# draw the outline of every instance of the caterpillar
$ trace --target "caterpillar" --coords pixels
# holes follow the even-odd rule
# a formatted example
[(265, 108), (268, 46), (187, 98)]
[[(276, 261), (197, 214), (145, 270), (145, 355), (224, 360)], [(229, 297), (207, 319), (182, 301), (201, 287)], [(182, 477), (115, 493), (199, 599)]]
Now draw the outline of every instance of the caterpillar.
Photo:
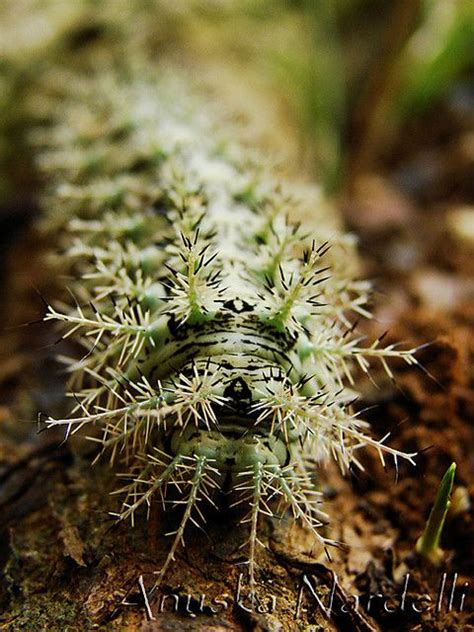
[[(156, 573), (155, 587), (161, 584), (191, 522), (203, 527), (207, 506), (241, 508), (240, 522), (248, 525), (247, 555), (248, 579), (252, 594), (256, 586), (259, 519), (288, 512), (308, 529), (320, 547), (338, 544), (325, 535), (326, 514), (321, 509), (322, 496), (314, 477), (323, 461), (335, 460), (343, 473), (360, 466), (359, 449), (372, 446), (383, 463), (386, 455), (414, 462), (414, 454), (402, 453), (370, 435), (368, 425), (351, 407), (356, 396), (354, 370), (368, 372), (371, 360), (379, 361), (391, 378), (390, 357), (416, 365), (416, 349), (402, 350), (376, 342), (366, 347), (353, 328), (356, 316), (371, 317), (367, 307), (369, 284), (356, 278), (354, 239), (340, 231), (316, 188), (283, 180), (259, 153), (234, 140), (238, 135), (224, 113), (177, 71), (145, 62), (119, 67), (104, 61), (90, 70), (50, 68), (42, 79), (41, 91), (33, 98), (36, 114), (45, 121), (31, 135), (39, 169), (48, 183), (42, 201), (44, 212), (39, 229), (56, 240), (59, 266), (73, 274), (70, 304), (50, 305), (44, 320), (60, 323), (65, 337), (84, 347), (84, 353), (65, 358), (73, 404), (69, 416), (43, 418), (47, 427), (65, 426), (66, 437), (84, 430), (114, 468), (120, 464), (121, 485), (113, 493), (122, 497), (114, 517), (133, 523), (156, 503), (166, 512), (171, 505), (182, 508), (167, 554)], [(291, 220), (301, 208), (310, 209), (312, 220), (308, 227)]]

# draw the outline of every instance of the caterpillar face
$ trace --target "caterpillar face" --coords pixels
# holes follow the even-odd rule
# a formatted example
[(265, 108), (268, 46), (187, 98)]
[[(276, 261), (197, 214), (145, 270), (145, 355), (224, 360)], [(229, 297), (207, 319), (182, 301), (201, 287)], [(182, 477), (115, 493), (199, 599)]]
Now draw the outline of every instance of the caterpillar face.
[[(350, 410), (354, 395), (353, 367), (368, 371), (370, 361), (380, 361), (390, 376), (387, 359), (395, 356), (414, 364), (414, 352), (379, 347), (378, 340), (366, 349), (352, 331), (353, 315), (366, 315), (367, 284), (351, 277), (355, 259), (352, 238), (341, 233), (312, 188), (280, 182), (258, 155), (225, 139), (236, 132), (215, 108), (202, 103), (185, 82), (143, 66), (124, 76), (112, 69), (100, 68), (95, 76), (52, 72), (45, 78), (40, 115), (54, 124), (35, 131), (39, 165), (49, 180), (42, 230), (56, 237), (75, 277), (72, 289), (74, 303), (67, 308), (50, 307), (46, 319), (62, 322), (67, 335), (86, 348), (83, 356), (69, 359), (70, 389), (76, 403), (67, 419), (47, 418), (48, 426), (65, 425), (68, 435), (85, 426), (112, 463), (121, 462), (127, 473), (117, 519), (132, 521), (153, 502), (178, 495), (183, 515), (156, 582), (161, 582), (190, 522), (203, 519), (201, 505), (214, 501), (217, 491), (229, 489), (246, 511), (242, 521), (249, 525), (249, 575), (252, 591), (255, 585), (258, 518), (286, 508), (323, 546), (331, 542), (321, 532), (320, 494), (313, 485), (313, 461), (336, 460), (342, 471), (360, 465), (356, 454), (361, 447), (372, 446), (384, 460), (384, 453), (413, 460), (413, 455), (401, 454), (367, 434), (367, 424)], [(290, 212), (309, 205), (315, 224), (305, 229), (287, 219)]]

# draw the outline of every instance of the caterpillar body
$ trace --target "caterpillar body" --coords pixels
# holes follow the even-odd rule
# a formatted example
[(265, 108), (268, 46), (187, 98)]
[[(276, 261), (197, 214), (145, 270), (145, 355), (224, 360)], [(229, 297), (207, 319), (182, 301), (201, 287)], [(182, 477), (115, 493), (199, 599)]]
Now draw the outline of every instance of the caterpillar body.
[[(61, 321), (67, 336), (85, 346), (84, 356), (66, 359), (74, 405), (69, 417), (45, 419), (48, 426), (65, 426), (67, 436), (83, 428), (125, 475), (117, 518), (134, 520), (154, 503), (182, 505), (182, 512), (166, 558), (157, 570), (156, 585), (160, 584), (182, 541), (188, 524), (204, 522), (206, 504), (214, 505), (224, 491), (228, 506), (242, 506), (241, 522), (248, 523), (248, 565), (251, 590), (255, 588), (259, 517), (289, 511), (323, 547), (334, 542), (324, 536), (321, 496), (314, 482), (315, 463), (334, 458), (343, 472), (358, 464), (358, 450), (371, 445), (383, 461), (385, 453), (413, 461), (414, 455), (401, 453), (369, 435), (366, 423), (350, 410), (356, 394), (352, 374), (355, 366), (367, 372), (371, 360), (379, 360), (391, 375), (387, 360), (394, 356), (415, 364), (414, 350), (402, 351), (375, 343), (365, 348), (352, 331), (353, 315), (367, 315), (368, 284), (351, 277), (355, 259), (353, 240), (338, 230), (314, 188), (284, 182), (254, 151), (229, 139), (229, 121), (202, 95), (195, 93), (172, 72), (141, 67), (126, 73), (105, 65), (92, 73), (53, 70), (47, 73), (35, 107), (48, 123), (35, 130), (31, 140), (37, 147), (39, 167), (48, 179), (41, 228), (60, 243), (60, 265), (74, 273), (72, 305), (50, 306), (45, 320)], [(287, 218), (300, 207), (310, 207), (314, 225), (312, 232)]]

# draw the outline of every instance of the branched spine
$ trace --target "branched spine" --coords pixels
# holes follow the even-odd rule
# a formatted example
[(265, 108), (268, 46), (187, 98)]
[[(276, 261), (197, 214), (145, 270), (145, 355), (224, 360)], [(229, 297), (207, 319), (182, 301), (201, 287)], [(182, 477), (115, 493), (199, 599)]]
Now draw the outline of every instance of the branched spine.
[[(65, 425), (67, 436), (84, 427), (112, 463), (123, 463), (122, 507), (115, 517), (133, 522), (141, 509), (158, 499), (164, 511), (172, 504), (181, 506), (182, 514), (169, 551), (155, 582), (159, 585), (182, 543), (188, 523), (203, 527), (205, 504), (214, 504), (222, 480), (230, 478), (236, 505), (248, 506), (242, 522), (249, 525), (248, 562), (251, 591), (257, 586), (258, 523), (261, 516), (274, 517), (287, 510), (306, 527), (322, 548), (336, 543), (324, 535), (326, 517), (319, 509), (321, 495), (314, 485), (311, 467), (315, 461), (335, 460), (343, 472), (362, 466), (357, 451), (367, 445), (376, 450), (383, 464), (386, 454), (413, 462), (414, 455), (400, 452), (371, 437), (367, 423), (350, 409), (355, 397), (355, 368), (367, 374), (371, 361), (378, 361), (388, 376), (394, 378), (387, 361), (395, 357), (416, 365), (415, 349), (399, 351), (393, 343), (382, 348), (380, 338), (366, 348), (355, 332), (354, 319), (367, 316), (368, 284), (353, 277), (355, 256), (353, 238), (338, 233), (305, 187), (280, 186), (255, 157), (247, 161), (245, 150), (221, 139), (221, 130), (229, 125), (213, 110), (211, 116), (185, 83), (165, 72), (159, 78), (146, 64), (126, 74), (104, 65), (93, 76), (52, 71), (45, 77), (39, 111), (51, 123), (32, 134), (38, 153), (38, 163), (49, 180), (41, 231), (55, 235), (75, 275), (73, 305), (50, 306), (45, 318), (66, 328), (63, 337), (80, 343), (86, 351), (81, 359), (64, 359), (71, 377), (70, 394), (75, 403), (68, 418), (46, 418), (47, 426)], [(315, 216), (314, 233), (289, 220), (288, 213), (306, 201)]]

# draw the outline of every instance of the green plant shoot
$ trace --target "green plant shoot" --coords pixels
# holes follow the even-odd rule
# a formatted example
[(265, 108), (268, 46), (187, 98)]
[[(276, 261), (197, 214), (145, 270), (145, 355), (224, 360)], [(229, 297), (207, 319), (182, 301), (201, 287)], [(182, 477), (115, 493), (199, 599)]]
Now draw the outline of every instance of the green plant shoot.
[(442, 550), (439, 545), (439, 543), (445, 520), (451, 502), (450, 497), (454, 480), (457, 463), (453, 462), (445, 473), (439, 486), (434, 505), (431, 511), (424, 530), (416, 545), (416, 550), (420, 555), (434, 563), (439, 562), (442, 556)]

